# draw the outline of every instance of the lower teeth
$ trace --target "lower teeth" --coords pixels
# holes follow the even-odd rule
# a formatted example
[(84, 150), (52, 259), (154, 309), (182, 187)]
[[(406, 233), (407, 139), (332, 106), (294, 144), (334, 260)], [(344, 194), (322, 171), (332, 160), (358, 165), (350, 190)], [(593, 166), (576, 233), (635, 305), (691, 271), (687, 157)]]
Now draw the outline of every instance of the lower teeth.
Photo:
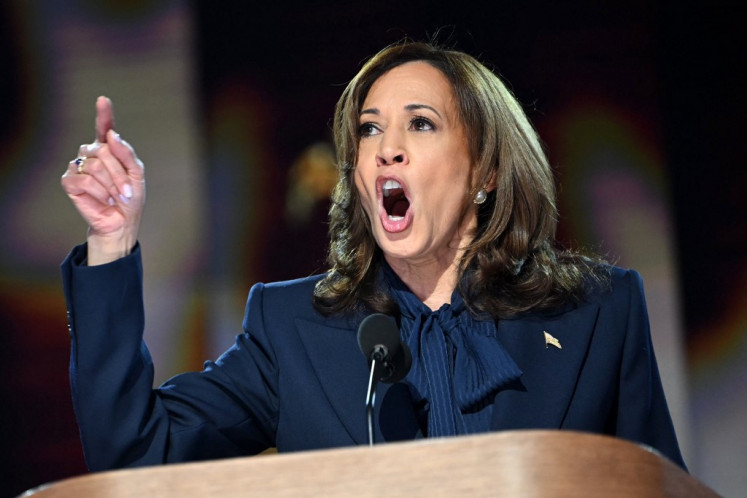
[(388, 219), (391, 221), (399, 221), (405, 219), (403, 218), (405, 217), (401, 216), (388, 215)]

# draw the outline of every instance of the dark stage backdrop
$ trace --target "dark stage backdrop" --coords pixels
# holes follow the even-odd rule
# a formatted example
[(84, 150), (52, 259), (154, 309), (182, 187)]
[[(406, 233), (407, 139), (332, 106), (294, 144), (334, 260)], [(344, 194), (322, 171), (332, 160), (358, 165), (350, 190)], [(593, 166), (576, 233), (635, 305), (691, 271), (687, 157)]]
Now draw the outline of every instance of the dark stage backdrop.
[(141, 239), (146, 257), (147, 338), (155, 356), (158, 381), (222, 352), (240, 329), (244, 298), (251, 283), (304, 276), (324, 269), (327, 196), (333, 180), (330, 119), (340, 91), (370, 54), (406, 36), (419, 40), (431, 38), (478, 56), (506, 79), (539, 130), (559, 178), (562, 243), (591, 249), (641, 271), (645, 281), (657, 352), (688, 464), (695, 475), (726, 496), (744, 489), (747, 402), (742, 380), (747, 372), (747, 263), (744, 249), (747, 230), (741, 199), (746, 183), (738, 113), (744, 106), (736, 69), (742, 65), (736, 13), (716, 4), (688, 7), (674, 1), (478, 2), (276, 2), (254, 7), (253, 2), (73, 1), (62, 7), (49, 0), (35, 3), (11, 2), (0, 7), (0, 58), (5, 75), (0, 81), (4, 119), (0, 125), (0, 202), (3, 211), (0, 299), (3, 334), (0, 343), (3, 374), (2, 447), (3, 490), (14, 494), (36, 484), (84, 472), (67, 382), (68, 338), (56, 264), (86, 233), (58, 187), (59, 176), (81, 142), (89, 140), (94, 98), (100, 93), (114, 97), (120, 133), (137, 147), (149, 170), (149, 203)]

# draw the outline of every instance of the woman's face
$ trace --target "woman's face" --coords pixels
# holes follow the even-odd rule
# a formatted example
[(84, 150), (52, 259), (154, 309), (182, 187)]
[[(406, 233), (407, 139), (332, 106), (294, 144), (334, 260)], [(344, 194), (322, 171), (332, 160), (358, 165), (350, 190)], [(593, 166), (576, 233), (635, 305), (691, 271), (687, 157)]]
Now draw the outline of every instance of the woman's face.
[(414, 264), (438, 262), (448, 265), (454, 261), (458, 249), (471, 241), (473, 229), (476, 225), (476, 210), (464, 208), (469, 201), (471, 161), (464, 128), (459, 118), (456, 103), (450, 83), (438, 69), (424, 62), (411, 62), (393, 68), (374, 82), (361, 108), (359, 124), (360, 140), (355, 175), (355, 184), (371, 223), (371, 231), (390, 264), (395, 265), (397, 261)]

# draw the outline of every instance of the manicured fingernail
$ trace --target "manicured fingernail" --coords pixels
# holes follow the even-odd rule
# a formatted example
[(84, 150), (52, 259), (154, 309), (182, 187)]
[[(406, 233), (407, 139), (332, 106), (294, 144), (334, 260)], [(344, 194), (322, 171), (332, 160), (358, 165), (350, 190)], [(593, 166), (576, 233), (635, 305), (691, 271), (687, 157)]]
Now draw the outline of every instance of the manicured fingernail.
[(121, 143), (122, 141), (121, 136), (116, 132), (112, 130), (112, 136), (117, 142)]
[(113, 206), (117, 203), (116, 202), (113, 197), (110, 197), (108, 200), (108, 201), (109, 206)]
[(124, 204), (129, 204), (130, 200), (130, 199), (121, 194), (120, 193), (119, 198)]
[(100, 143), (95, 142), (91, 144), (84, 144), (80, 146), (78, 154), (79, 157), (84, 157), (92, 155), (96, 153), (100, 148)]
[(133, 190), (130, 184), (126, 184), (123, 186), (123, 190), (124, 196), (130, 199), (133, 197)]

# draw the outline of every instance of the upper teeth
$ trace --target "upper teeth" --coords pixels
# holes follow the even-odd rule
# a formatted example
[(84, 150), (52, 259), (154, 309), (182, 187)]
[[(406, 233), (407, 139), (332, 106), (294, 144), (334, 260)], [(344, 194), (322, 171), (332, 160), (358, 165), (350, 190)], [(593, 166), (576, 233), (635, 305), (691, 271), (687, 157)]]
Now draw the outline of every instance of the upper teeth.
[(398, 189), (402, 189), (402, 187), (400, 183), (394, 180), (389, 179), (385, 183), (382, 188), (384, 197), (388, 197), (391, 193), (391, 190)]

